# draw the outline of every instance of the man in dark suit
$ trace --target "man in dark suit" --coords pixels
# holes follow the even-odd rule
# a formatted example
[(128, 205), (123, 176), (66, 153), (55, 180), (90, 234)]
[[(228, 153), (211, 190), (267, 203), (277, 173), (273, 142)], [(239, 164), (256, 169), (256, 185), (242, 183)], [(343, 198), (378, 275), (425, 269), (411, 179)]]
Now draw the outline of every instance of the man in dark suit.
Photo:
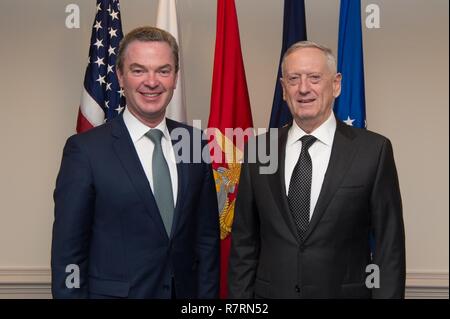
[[(178, 46), (172, 35), (158, 28), (142, 27), (132, 31), (122, 40), (117, 59), (117, 74), (127, 100), (127, 107), (121, 116), (88, 132), (70, 137), (66, 144), (54, 194), (55, 206), (51, 260), (52, 270), (52, 293), (55, 298), (214, 298), (218, 297), (219, 273), (219, 227), (217, 201), (211, 166), (204, 162), (192, 163), (192, 148), (193, 136), (202, 134), (191, 127), (165, 118), (165, 111), (176, 87), (178, 72)], [(183, 131), (189, 138), (180, 146), (172, 136), (183, 136)]]
[[(284, 55), (282, 69), (283, 96), (289, 107), (294, 119), (292, 124), (278, 131), (278, 149), (270, 149), (271, 157), (277, 159), (279, 168), (275, 174), (261, 174), (262, 162), (243, 163), (231, 237), (232, 241), (229, 269), (229, 297), (237, 298), (404, 298), (405, 276), (405, 245), (401, 198), (391, 143), (387, 138), (369, 131), (350, 127), (335, 119), (332, 109), (333, 101), (340, 94), (341, 76), (336, 70), (336, 62), (331, 50), (311, 42), (295, 43)], [(371, 232), (374, 237), (374, 250), (372, 256), (369, 240)]]

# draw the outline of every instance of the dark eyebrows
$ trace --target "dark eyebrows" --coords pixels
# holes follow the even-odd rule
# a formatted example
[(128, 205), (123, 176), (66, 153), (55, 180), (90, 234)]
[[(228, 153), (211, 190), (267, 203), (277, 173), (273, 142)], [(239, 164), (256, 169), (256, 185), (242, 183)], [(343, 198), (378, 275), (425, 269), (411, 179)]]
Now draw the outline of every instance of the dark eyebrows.
[[(132, 69), (138, 68), (146, 70), (147, 68), (144, 66), (140, 64), (136, 63), (133, 63), (129, 65), (129, 68)], [(169, 69), (169, 71), (173, 69), (173, 66), (170, 64), (166, 64), (157, 68), (157, 70), (168, 69)]]

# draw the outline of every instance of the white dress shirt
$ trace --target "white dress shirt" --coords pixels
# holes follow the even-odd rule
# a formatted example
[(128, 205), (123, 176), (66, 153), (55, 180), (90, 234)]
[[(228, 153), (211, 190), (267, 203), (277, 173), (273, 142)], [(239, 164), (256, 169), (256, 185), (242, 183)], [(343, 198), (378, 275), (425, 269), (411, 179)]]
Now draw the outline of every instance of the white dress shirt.
[(294, 121), (292, 126), (289, 130), (287, 140), (285, 154), (285, 176), (286, 194), (288, 196), (290, 180), (295, 166), (298, 160), (301, 151), (302, 143), (299, 139), (305, 135), (312, 135), (318, 140), (309, 148), (309, 152), (312, 162), (312, 181), (311, 190), (310, 213), (310, 221), (317, 202), (321, 189), (330, 158), (332, 146), (336, 129), (336, 120), (333, 112), (328, 119), (320, 126), (310, 134), (305, 133)]
[[(151, 129), (141, 122), (126, 108), (123, 114), (123, 118), (132, 140), (147, 178), (150, 184), (152, 191), (153, 189), (152, 158), (154, 147), (153, 142), (147, 137), (144, 135)], [(169, 168), (174, 200), (174, 206), (176, 205), (178, 184), (178, 176), (175, 156), (169, 132), (166, 123), (165, 117), (162, 122), (157, 125), (154, 129), (158, 129), (163, 132), (163, 136), (161, 140), (161, 147)]]

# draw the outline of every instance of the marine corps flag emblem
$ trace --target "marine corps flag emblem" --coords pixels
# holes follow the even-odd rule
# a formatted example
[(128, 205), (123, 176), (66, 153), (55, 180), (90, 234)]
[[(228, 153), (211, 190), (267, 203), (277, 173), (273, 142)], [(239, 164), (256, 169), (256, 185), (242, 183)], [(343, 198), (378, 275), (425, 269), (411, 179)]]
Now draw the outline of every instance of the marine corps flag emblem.
[(238, 188), (238, 183), (240, 172), (240, 164), (236, 157), (242, 158), (243, 143), (236, 145), (235, 141), (241, 139), (232, 137), (225, 131), (238, 128), (247, 132), (252, 130), (252, 119), (241, 49), (238, 24), (234, 0), (217, 0), (217, 25), (210, 113), (208, 127), (214, 130), (213, 134), (208, 134), (218, 147), (213, 148), (222, 150), (221, 154), (214, 154), (213, 158), (220, 157), (220, 161), (213, 160), (214, 174), (218, 196), (222, 240), (221, 243), (220, 298), (227, 298), (227, 283), (228, 261), (230, 249), (230, 234), (234, 213), (234, 204)]

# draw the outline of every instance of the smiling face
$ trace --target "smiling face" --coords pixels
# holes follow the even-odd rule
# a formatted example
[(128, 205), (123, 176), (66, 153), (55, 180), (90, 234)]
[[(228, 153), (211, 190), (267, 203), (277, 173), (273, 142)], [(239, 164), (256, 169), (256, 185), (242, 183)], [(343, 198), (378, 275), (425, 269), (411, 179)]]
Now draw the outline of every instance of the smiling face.
[(285, 58), (283, 74), (281, 81), (283, 89), (283, 98), (287, 103), (295, 121), (305, 132), (310, 133), (327, 120), (331, 113), (334, 99), (339, 96), (341, 87), (341, 75), (333, 71), (327, 63), (327, 57), (324, 52), (317, 48), (300, 48), (294, 51)]
[(143, 123), (150, 127), (155, 127), (162, 121), (165, 115), (166, 108), (172, 97), (177, 81), (177, 75), (174, 56), (168, 43), (160, 41), (140, 41), (136, 40), (128, 44), (124, 55), (123, 66), (122, 70), (117, 69), (117, 73), (120, 85), (124, 90), (127, 102), (127, 106), (130, 112)]

